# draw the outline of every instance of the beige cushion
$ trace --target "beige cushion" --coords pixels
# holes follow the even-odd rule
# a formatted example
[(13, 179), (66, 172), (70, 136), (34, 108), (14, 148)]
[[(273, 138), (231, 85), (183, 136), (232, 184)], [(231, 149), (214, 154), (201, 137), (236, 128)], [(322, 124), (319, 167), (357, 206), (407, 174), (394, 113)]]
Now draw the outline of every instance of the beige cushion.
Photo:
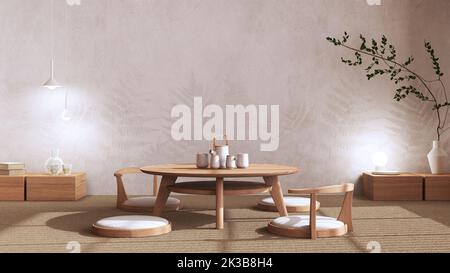
[[(156, 197), (154, 196), (149, 196), (147, 197), (134, 197), (127, 200), (122, 204), (126, 206), (141, 207), (153, 207), (156, 201)], [(180, 200), (172, 197), (169, 197), (166, 203), (166, 206), (179, 206), (180, 204)]]
[[(286, 206), (309, 206), (310, 200), (309, 198), (299, 197), (286, 196), (283, 198)], [(267, 197), (263, 199), (259, 202), (265, 205), (269, 205), (276, 206), (272, 197)]]
[(136, 215), (128, 215), (124, 216), (118, 216), (105, 218), (100, 220), (95, 223), (95, 226), (102, 228), (114, 229), (131, 230), (146, 229), (159, 228), (168, 225), (169, 221), (163, 218), (154, 216)]
[[(310, 198), (301, 197), (293, 196), (286, 196), (284, 197), (283, 197), (286, 207), (308, 207), (309, 209), (310, 203)], [(260, 201), (261, 204), (269, 206), (276, 206), (272, 197), (266, 197)], [(317, 200), (316, 203), (316, 208), (319, 208), (320, 204)]]
[[(289, 216), (279, 217), (271, 221), (271, 225), (282, 228), (287, 228), (304, 229), (309, 228), (309, 216), (303, 215), (295, 215)], [(338, 229), (343, 227), (346, 225), (341, 221), (340, 221), (335, 218), (328, 217), (322, 216), (316, 216), (316, 230), (331, 229)]]

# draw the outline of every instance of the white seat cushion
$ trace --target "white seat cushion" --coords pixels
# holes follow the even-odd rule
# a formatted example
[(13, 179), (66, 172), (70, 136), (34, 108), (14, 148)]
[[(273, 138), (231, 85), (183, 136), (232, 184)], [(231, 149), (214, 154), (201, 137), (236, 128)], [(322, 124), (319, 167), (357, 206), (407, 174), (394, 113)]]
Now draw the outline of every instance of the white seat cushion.
[[(310, 203), (310, 198), (299, 197), (291, 196), (286, 196), (283, 198), (286, 206), (294, 206), (292, 207), (301, 206), (305, 206), (309, 207)], [(259, 202), (262, 204), (272, 206), (276, 206), (272, 197), (266, 197)]]
[[(271, 225), (282, 228), (306, 229), (309, 228), (309, 216), (303, 215), (295, 215), (289, 216), (279, 217), (271, 221)], [(335, 218), (328, 217), (322, 216), (316, 216), (316, 230), (320, 231), (326, 229), (338, 229), (343, 227), (346, 225), (341, 221), (340, 221)]]
[(136, 215), (128, 215), (124, 216), (118, 216), (105, 218), (100, 220), (95, 223), (95, 226), (102, 228), (113, 229), (133, 230), (144, 229), (148, 229), (159, 228), (164, 226), (169, 225), (169, 221), (163, 218), (154, 216)]
[[(141, 207), (153, 207), (156, 201), (156, 197), (154, 196), (149, 196), (147, 197), (134, 197), (127, 200), (122, 204), (126, 206)], [(180, 200), (172, 197), (169, 197), (166, 203), (166, 206), (179, 206), (180, 204)]]

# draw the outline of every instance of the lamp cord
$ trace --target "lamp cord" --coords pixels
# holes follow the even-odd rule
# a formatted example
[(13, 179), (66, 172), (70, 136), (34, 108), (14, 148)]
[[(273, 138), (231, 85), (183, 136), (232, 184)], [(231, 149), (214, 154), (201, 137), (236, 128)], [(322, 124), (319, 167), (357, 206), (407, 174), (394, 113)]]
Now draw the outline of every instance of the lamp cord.
[(50, 24), (51, 48), (51, 68), (52, 78), (54, 78), (54, 17), (54, 0), (50, 0)]

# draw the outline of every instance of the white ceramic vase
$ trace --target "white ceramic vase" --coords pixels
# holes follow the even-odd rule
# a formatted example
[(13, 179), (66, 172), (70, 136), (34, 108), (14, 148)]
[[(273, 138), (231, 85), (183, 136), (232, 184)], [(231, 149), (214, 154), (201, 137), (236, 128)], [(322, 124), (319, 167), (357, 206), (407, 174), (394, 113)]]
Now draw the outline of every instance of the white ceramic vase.
[(435, 140), (434, 142), (433, 140), (433, 147), (427, 156), (432, 174), (435, 174), (446, 173), (446, 168), (448, 155), (444, 149), (440, 146), (440, 142)]

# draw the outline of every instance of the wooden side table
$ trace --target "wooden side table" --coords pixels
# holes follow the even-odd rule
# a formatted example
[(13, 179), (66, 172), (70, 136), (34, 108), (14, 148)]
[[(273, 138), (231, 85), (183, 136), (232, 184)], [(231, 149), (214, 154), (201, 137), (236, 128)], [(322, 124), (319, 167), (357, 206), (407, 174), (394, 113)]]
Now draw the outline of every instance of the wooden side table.
[(24, 175), (20, 176), (10, 176), (0, 175), (0, 201), (24, 201), (25, 199), (25, 177)]
[(423, 176), (420, 174), (410, 173), (406, 173), (398, 175), (375, 175), (370, 172), (364, 172), (362, 176), (363, 188), (364, 195), (371, 200), (397, 201), (404, 200), (423, 200), (424, 190)]
[(26, 174), (26, 200), (33, 201), (73, 201), (78, 200), (85, 196), (87, 191), (86, 182), (86, 173), (75, 173), (70, 175), (63, 175), (53, 176), (45, 174)]

